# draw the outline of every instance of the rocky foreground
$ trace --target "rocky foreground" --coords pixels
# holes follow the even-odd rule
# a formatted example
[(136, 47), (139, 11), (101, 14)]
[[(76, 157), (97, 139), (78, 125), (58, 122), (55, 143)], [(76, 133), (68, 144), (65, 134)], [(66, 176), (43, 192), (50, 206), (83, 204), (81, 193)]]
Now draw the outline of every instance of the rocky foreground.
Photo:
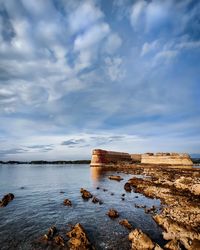
[[(163, 236), (164, 239), (170, 241), (165, 245), (165, 249), (186, 249), (195, 250), (200, 249), (200, 174), (199, 170), (189, 170), (175, 169), (157, 168), (147, 168), (135, 170), (135, 174), (140, 174), (144, 175), (144, 178), (133, 177), (128, 182), (135, 191), (141, 193), (150, 198), (159, 198), (162, 203), (162, 210), (160, 214), (153, 215), (153, 219), (164, 229)], [(132, 240), (132, 249), (141, 249), (143, 248), (136, 247), (136, 238), (141, 236), (141, 232), (137, 232), (129, 234), (129, 239)], [(149, 247), (144, 249), (155, 249), (156, 246), (150, 242)]]

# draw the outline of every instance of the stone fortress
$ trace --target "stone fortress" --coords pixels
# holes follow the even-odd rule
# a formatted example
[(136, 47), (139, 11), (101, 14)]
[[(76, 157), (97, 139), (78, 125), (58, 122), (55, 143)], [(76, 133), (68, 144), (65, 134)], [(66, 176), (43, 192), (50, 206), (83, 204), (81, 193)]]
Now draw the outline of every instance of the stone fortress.
[(192, 168), (193, 163), (189, 155), (190, 154), (182, 153), (184, 154), (176, 153), (156, 153), (134, 154), (130, 154), (121, 152), (105, 151), (107, 150), (98, 149), (94, 149), (92, 153), (91, 166), (96, 167), (109, 166), (119, 164), (124, 164), (128, 165), (132, 164), (151, 165), (175, 166), (191, 166)]

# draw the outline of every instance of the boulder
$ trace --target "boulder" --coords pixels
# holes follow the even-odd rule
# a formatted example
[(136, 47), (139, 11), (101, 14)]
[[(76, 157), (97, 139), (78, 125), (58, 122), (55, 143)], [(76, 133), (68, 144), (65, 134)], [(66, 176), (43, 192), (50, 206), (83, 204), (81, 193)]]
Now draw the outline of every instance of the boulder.
[(14, 194), (10, 193), (6, 194), (0, 202), (0, 207), (4, 207), (8, 205), (8, 203), (14, 199)]
[(88, 191), (82, 188), (81, 187), (80, 193), (81, 191), (82, 197), (83, 199), (87, 200), (93, 197), (93, 195)]
[(57, 230), (55, 226), (53, 226), (49, 228), (47, 234), (44, 235), (44, 239), (48, 240), (52, 240), (55, 235), (57, 231)]
[(63, 203), (65, 206), (72, 206), (72, 202), (68, 199), (65, 199)]
[(122, 219), (124, 220), (119, 221), (119, 224), (125, 227), (126, 227), (126, 228), (131, 230), (132, 228), (131, 224), (129, 223), (127, 219)]
[(114, 209), (110, 209), (107, 214), (110, 218), (115, 218), (119, 217), (119, 213)]
[(66, 234), (68, 238), (69, 237), (70, 238), (68, 242), (70, 249), (71, 250), (86, 250), (93, 249), (91, 244), (88, 238), (84, 229), (80, 223), (77, 223), (76, 225), (72, 227), (71, 231)]
[(132, 190), (131, 185), (131, 184), (127, 182), (128, 183), (125, 183), (124, 187), (125, 191), (130, 192), (131, 192), (131, 188)]
[(124, 179), (120, 176), (116, 176), (112, 175), (108, 177), (110, 180), (113, 180), (120, 181)]
[(169, 241), (165, 246), (164, 245), (165, 249), (172, 250), (181, 250), (181, 248), (179, 242), (176, 240), (173, 240)]
[(154, 249), (154, 244), (150, 238), (144, 233), (139, 229), (136, 229), (132, 231), (129, 234), (129, 239), (131, 242), (131, 249), (134, 250), (150, 250)]

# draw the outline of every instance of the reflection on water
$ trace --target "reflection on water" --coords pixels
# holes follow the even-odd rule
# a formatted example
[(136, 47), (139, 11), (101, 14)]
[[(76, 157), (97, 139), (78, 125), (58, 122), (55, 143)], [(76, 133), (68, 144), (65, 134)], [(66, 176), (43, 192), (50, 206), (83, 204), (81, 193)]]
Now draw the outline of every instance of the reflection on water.
[(105, 175), (105, 171), (103, 167), (91, 167), (90, 169), (91, 177), (95, 184), (99, 182)]
[[(124, 202), (121, 199), (121, 194), (125, 192), (123, 187), (125, 182), (132, 176), (120, 173), (123, 178), (121, 182), (112, 181), (108, 179), (108, 176), (116, 173), (99, 168), (91, 168), (87, 165), (38, 165), (34, 166), (28, 165), (0, 165), (0, 199), (5, 194), (10, 192), (15, 194), (15, 199), (4, 208), (0, 208), (0, 250), (24, 250), (39, 249), (33, 247), (33, 241), (45, 233), (50, 226), (55, 225), (58, 229), (62, 229), (66, 233), (68, 224), (74, 224), (78, 222), (82, 224), (88, 233), (90, 239), (96, 250), (112, 249), (125, 250), (130, 248), (128, 237), (128, 231), (117, 223), (122, 219), (127, 218), (134, 227), (140, 228), (152, 237), (152, 239), (162, 245), (161, 234), (161, 230), (153, 220), (151, 216), (145, 213), (143, 209), (134, 208), (135, 203), (140, 204), (144, 204), (149, 207), (153, 205), (159, 206), (159, 201), (146, 198), (139, 194), (133, 193), (126, 193)], [(80, 194), (80, 188), (84, 187), (95, 196), (103, 201), (103, 205), (94, 204), (90, 201), (84, 201)], [(105, 215), (110, 208), (114, 208), (118, 211), (120, 215), (119, 219), (112, 220)], [(72, 207), (67, 207), (63, 206), (63, 201), (66, 197), (72, 201)], [(60, 191), (66, 192), (61, 194)], [(99, 189), (95, 189), (98, 185)]]

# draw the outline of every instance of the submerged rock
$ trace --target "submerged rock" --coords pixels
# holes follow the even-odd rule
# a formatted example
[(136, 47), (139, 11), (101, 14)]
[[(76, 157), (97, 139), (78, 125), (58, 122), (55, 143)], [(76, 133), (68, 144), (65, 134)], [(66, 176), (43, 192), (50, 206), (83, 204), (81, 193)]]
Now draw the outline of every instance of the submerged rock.
[(112, 175), (108, 177), (110, 180), (113, 180), (120, 181), (124, 179), (120, 176), (116, 176)]
[(0, 207), (4, 207), (8, 205), (8, 203), (14, 199), (14, 194), (10, 193), (6, 194), (0, 202)]
[(88, 238), (84, 229), (80, 223), (78, 223), (74, 226), (73, 226), (71, 231), (66, 234), (69, 238), (70, 238), (68, 242), (70, 249), (71, 250), (86, 250), (93, 249), (93, 248)]
[(47, 234), (44, 235), (44, 239), (48, 240), (52, 240), (55, 235), (57, 231), (57, 230), (55, 226), (53, 226), (49, 228)]
[(124, 187), (125, 191), (130, 192), (131, 192), (132, 189), (130, 183), (126, 182), (128, 183), (125, 183)]
[(126, 228), (131, 230), (132, 228), (131, 224), (129, 223), (127, 219), (122, 219), (124, 220), (119, 221), (119, 224), (125, 227), (126, 227)]
[(87, 200), (93, 197), (93, 195), (88, 191), (82, 188), (81, 187), (80, 193), (81, 191), (82, 197), (83, 199)]
[(129, 234), (129, 239), (131, 242), (131, 249), (134, 250), (150, 250), (154, 249), (154, 244), (150, 238), (144, 233), (139, 229), (136, 229), (132, 231)]
[(110, 209), (107, 214), (110, 218), (115, 218), (119, 217), (119, 212), (118, 214), (117, 210), (113, 209)]
[(65, 206), (72, 206), (72, 202), (68, 199), (65, 199), (63, 203)]

